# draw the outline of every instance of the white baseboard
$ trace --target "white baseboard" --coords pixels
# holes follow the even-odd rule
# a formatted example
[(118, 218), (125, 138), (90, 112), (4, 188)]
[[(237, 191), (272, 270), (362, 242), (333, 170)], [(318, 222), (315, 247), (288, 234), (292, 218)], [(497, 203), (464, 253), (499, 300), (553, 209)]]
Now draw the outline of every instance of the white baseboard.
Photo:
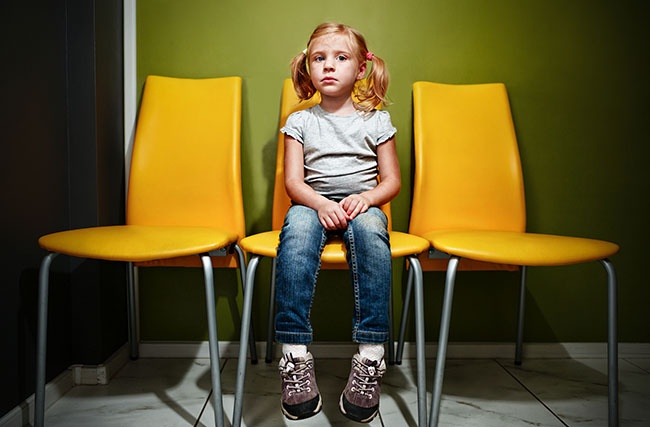
[[(523, 349), (523, 358), (607, 358), (607, 343), (525, 343)], [(209, 358), (208, 342), (142, 342), (139, 347), (141, 358)], [(447, 358), (469, 359), (486, 358), (509, 358), (513, 357), (515, 349), (514, 343), (449, 343), (447, 351)], [(352, 343), (319, 342), (310, 345), (310, 351), (315, 357), (328, 358), (349, 358), (356, 350), (356, 345)], [(650, 358), (650, 343), (619, 343), (618, 349), (620, 358)], [(219, 353), (222, 358), (237, 358), (239, 350), (239, 343), (221, 341), (219, 345)], [(403, 359), (415, 358), (415, 343), (405, 343)], [(435, 357), (437, 348), (435, 342), (425, 345), (426, 358)], [(263, 359), (266, 351), (266, 342), (257, 342), (258, 359)], [(274, 345), (274, 354), (276, 358), (280, 357), (279, 345)]]
[[(124, 345), (104, 363), (96, 366), (80, 365), (73, 365), (46, 385), (46, 410), (75, 385), (85, 385), (106, 384), (129, 360), (128, 345)], [(556, 358), (607, 358), (606, 343), (525, 343), (522, 357), (531, 359)], [(208, 342), (141, 342), (139, 348), (141, 358), (209, 358)], [(514, 344), (504, 343), (448, 343), (447, 358), (454, 359), (511, 358), (514, 354)], [(34, 394), (19, 405), (0, 418), (0, 427), (20, 427), (33, 424)], [(310, 345), (310, 351), (316, 358), (349, 358), (356, 350), (356, 345), (351, 343), (341, 343), (323, 342)], [(650, 343), (618, 343), (619, 358), (650, 358)], [(221, 358), (237, 358), (239, 351), (239, 342), (227, 342), (223, 341), (218, 344)], [(403, 359), (415, 358), (415, 344), (410, 342), (405, 344)], [(425, 351), (427, 358), (435, 358), (437, 344), (426, 344)], [(258, 342), (257, 347), (259, 360), (264, 361), (266, 342)], [(280, 357), (279, 348), (277, 344), (274, 349), (275, 360)]]
[(69, 368), (71, 371), (73, 379), (73, 385), (92, 385), (107, 384), (110, 380), (129, 360), (128, 344), (125, 344), (105, 361), (105, 363), (98, 365), (73, 365)]

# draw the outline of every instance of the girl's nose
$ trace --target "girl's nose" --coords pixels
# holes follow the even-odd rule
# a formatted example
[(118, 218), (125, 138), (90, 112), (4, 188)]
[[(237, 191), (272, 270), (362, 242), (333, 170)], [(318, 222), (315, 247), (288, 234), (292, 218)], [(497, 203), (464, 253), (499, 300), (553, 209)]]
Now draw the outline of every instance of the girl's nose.
[(324, 68), (328, 70), (333, 70), (335, 67), (335, 63), (334, 59), (328, 58), (325, 59)]

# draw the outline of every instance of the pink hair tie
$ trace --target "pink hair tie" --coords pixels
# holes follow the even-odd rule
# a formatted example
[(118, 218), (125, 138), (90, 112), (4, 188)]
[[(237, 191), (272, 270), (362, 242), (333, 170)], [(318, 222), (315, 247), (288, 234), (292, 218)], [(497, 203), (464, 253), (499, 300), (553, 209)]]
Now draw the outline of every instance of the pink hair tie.
[(365, 56), (366, 60), (372, 61), (372, 60), (374, 56), (375, 55), (371, 52), (367, 52)]

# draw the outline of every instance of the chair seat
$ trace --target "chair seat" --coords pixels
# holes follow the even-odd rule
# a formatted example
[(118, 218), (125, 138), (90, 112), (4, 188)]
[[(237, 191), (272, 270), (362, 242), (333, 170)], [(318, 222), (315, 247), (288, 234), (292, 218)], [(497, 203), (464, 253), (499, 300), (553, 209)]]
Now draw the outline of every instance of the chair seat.
[(237, 241), (237, 235), (220, 229), (207, 227), (167, 226), (149, 226), (121, 225), (115, 226), (95, 227), (63, 231), (42, 236), (38, 241), (41, 247), (49, 251), (79, 257), (116, 261), (135, 262), (177, 257), (208, 252), (228, 245)]
[(244, 238), (239, 242), (240, 246), (245, 252), (268, 257), (276, 257), (279, 240), (280, 231), (276, 230), (277, 231), (270, 231), (259, 233)]
[[(279, 240), (280, 231), (275, 230), (261, 233), (246, 237), (239, 242), (240, 246), (245, 252), (268, 257), (276, 257)], [(397, 258), (419, 253), (426, 251), (430, 245), (426, 239), (406, 233), (391, 231), (389, 232), (391, 247), (391, 257)], [(335, 264), (338, 263), (346, 263), (346, 252), (345, 245), (342, 239), (335, 237), (329, 240), (326, 245), (321, 256), (322, 262)]]
[(423, 237), (430, 241), (435, 248), (449, 254), (481, 261), (527, 266), (552, 266), (567, 265), (604, 259), (617, 253), (619, 249), (619, 245), (606, 241), (593, 239), (543, 234), (500, 231), (467, 230), (459, 231), (448, 230), (425, 233)]
[(421, 237), (401, 232), (394, 231), (390, 231), (391, 256), (394, 258), (398, 258), (421, 253), (426, 251), (429, 249), (430, 245), (429, 241)]

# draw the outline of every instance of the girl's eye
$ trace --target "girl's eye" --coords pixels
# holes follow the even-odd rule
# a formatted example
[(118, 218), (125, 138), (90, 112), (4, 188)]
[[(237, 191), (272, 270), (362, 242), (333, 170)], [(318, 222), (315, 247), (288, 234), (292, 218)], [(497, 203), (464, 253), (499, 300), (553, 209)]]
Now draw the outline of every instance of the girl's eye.
[[(346, 55), (341, 54), (334, 57), (335, 60), (340, 62), (347, 61), (348, 59), (347, 55)], [(321, 62), (325, 61), (325, 57), (321, 55), (318, 55), (314, 57), (313, 61), (316, 62)]]

